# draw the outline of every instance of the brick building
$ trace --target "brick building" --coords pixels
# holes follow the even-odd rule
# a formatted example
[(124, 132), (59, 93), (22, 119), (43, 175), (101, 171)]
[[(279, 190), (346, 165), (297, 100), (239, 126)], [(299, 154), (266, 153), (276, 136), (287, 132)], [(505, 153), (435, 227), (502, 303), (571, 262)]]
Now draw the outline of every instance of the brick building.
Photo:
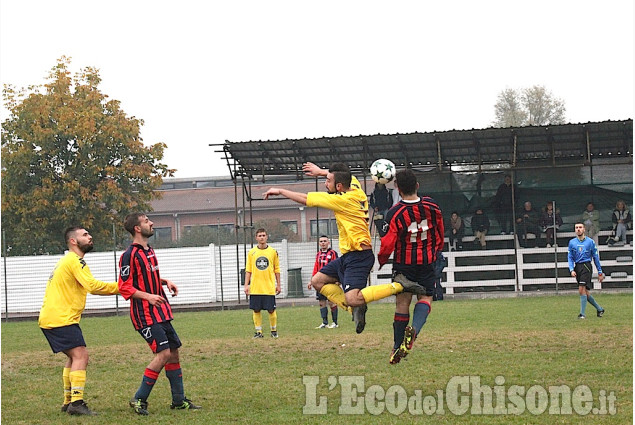
[[(338, 235), (332, 211), (315, 208), (307, 208), (285, 198), (265, 201), (254, 199), (250, 208), (246, 189), (244, 203), (242, 185), (235, 186), (229, 177), (209, 177), (193, 179), (165, 179), (160, 190), (162, 197), (152, 202), (153, 211), (150, 216), (154, 223), (155, 238), (162, 241), (166, 240), (177, 241), (195, 226), (208, 226), (214, 229), (218, 226), (234, 229), (236, 222), (240, 227), (263, 220), (278, 219), (295, 233), (299, 235), (299, 240), (303, 242), (313, 240), (321, 234)], [(320, 179), (317, 186), (314, 180), (295, 182), (273, 180), (264, 184), (252, 182), (251, 191), (253, 198), (262, 198), (261, 194), (273, 185), (300, 192), (324, 191), (324, 179)]]

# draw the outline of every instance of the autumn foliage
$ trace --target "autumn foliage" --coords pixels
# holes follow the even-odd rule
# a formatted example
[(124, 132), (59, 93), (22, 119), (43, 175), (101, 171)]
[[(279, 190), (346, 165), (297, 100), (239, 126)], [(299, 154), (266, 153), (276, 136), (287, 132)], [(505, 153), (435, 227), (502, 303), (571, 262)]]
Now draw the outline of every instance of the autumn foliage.
[(132, 210), (148, 210), (163, 177), (172, 175), (173, 171), (161, 162), (166, 147), (162, 142), (145, 147), (140, 136), (143, 120), (125, 115), (118, 100), (111, 100), (99, 90), (100, 77), (97, 69), (88, 67), (71, 77), (69, 59), (63, 56), (51, 70), (46, 84), (18, 90), (5, 84), (2, 98), (10, 116), (2, 123), (2, 225), (10, 255), (23, 255), (59, 253), (66, 249), (63, 239), (63, 230), (70, 225), (82, 225), (90, 231), (96, 242), (112, 246), (113, 221), (120, 230), (123, 217)]

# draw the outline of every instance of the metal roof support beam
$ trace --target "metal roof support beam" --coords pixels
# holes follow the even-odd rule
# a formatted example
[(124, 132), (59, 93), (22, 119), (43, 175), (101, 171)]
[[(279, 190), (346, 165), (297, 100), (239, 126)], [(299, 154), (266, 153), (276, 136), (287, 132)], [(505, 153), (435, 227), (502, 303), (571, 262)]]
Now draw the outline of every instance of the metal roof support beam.
[(296, 174), (296, 180), (301, 180), (303, 179), (303, 175), (300, 171), (302, 168), (302, 164), (299, 164), (298, 158), (300, 154), (296, 141), (295, 140), (292, 144), (294, 155), (294, 163)]
[[(626, 157), (630, 156), (632, 148), (633, 139), (632, 134), (629, 137), (628, 131), (628, 127), (626, 122), (622, 122), (623, 147), (623, 151), (622, 155)], [(632, 132), (632, 124), (631, 126), (631, 134)]]
[(552, 133), (549, 131), (549, 127), (548, 126), (545, 130), (547, 134), (547, 139), (549, 143), (551, 160), (554, 167), (556, 166), (555, 144), (555, 140)]
[(477, 163), (479, 172), (481, 172), (482, 168), (482, 158), (480, 146), (480, 142), (478, 138), (475, 133), (476, 132), (471, 132), (475, 150), (477, 155)]
[(399, 135), (395, 135), (396, 138), (402, 154), (403, 154), (404, 162), (406, 168), (411, 168), (410, 160), (408, 154), (408, 152)]
[(585, 130), (586, 142), (586, 160), (587, 164), (591, 164), (591, 156), (590, 137), (589, 130), (584, 125)]
[(441, 144), (440, 138), (436, 134), (434, 135), (437, 149), (437, 163), (438, 171), (442, 171), (443, 163), (442, 161)]
[(512, 130), (512, 141), (513, 145), (511, 163), (512, 161), (512, 167), (516, 167), (517, 163), (517, 143), (518, 143), (516, 131)]

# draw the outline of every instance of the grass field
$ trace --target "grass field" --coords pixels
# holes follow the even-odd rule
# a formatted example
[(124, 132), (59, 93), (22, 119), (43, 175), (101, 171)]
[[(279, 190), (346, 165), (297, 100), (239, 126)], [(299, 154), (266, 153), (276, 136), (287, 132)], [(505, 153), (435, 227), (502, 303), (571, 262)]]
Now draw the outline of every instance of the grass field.
[[(168, 380), (162, 373), (149, 400), (150, 417), (137, 417), (126, 404), (139, 385), (144, 369), (152, 355), (126, 317), (84, 318), (81, 324), (91, 357), (85, 396), (89, 406), (101, 414), (93, 418), (75, 418), (59, 412), (62, 400), (61, 373), (65, 356), (52, 354), (35, 321), (2, 323), (2, 424), (49, 424), (72, 423), (114, 424), (159, 423), (163, 424), (262, 423), (409, 423), (526, 424), (587, 423), (618, 424), (633, 423), (633, 315), (632, 294), (600, 294), (595, 297), (608, 313), (598, 319), (592, 306), (587, 306), (587, 320), (577, 320), (579, 296), (571, 295), (541, 297), (444, 301), (433, 303), (433, 311), (411, 355), (397, 366), (387, 364), (392, 342), (393, 304), (381, 303), (370, 305), (365, 333), (356, 335), (349, 314), (340, 313), (340, 329), (313, 329), (320, 321), (318, 306), (279, 308), (279, 339), (252, 340), (251, 312), (247, 310), (216, 312), (176, 313), (174, 325), (184, 343), (181, 354), (187, 396), (205, 407), (195, 412), (169, 410), (170, 396)], [(481, 393), (493, 387), (494, 406), (523, 406), (509, 394), (514, 385), (525, 387), (521, 398), (540, 412), (541, 388), (564, 385), (572, 390), (584, 384), (591, 389), (594, 407), (600, 406), (601, 395), (614, 395), (615, 414), (549, 414), (552, 404), (538, 416), (523, 408), (520, 413), (480, 415), (471, 411), (488, 405), (472, 386), (458, 389), (470, 404), (466, 414), (451, 408), (448, 393), (451, 383), (480, 376)], [(346, 382), (364, 383), (353, 396), (350, 409), (362, 407), (363, 415), (340, 415), (339, 408), (346, 410), (351, 397)], [(303, 406), (318, 411), (321, 396), (326, 404), (326, 414), (303, 414)], [(396, 402), (413, 403), (420, 397), (431, 404), (403, 406)], [(442, 412), (430, 402), (441, 399)], [(267, 314), (263, 314), (263, 325), (268, 336)]]

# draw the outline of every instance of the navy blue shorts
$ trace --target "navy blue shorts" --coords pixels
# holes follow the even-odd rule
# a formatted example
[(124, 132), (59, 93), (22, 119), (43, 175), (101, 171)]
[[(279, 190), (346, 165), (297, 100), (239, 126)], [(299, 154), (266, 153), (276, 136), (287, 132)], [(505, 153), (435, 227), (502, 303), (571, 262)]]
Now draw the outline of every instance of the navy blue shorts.
[(326, 301), (328, 300), (326, 296), (322, 295), (320, 292), (316, 292), (316, 300), (321, 301)]
[(274, 311), (276, 308), (276, 304), (275, 295), (250, 295), (249, 300), (249, 308), (255, 311), (259, 311), (263, 310), (270, 311)]
[(170, 321), (166, 321), (137, 330), (146, 341), (150, 347), (153, 353), (157, 353), (166, 349), (177, 349), (182, 346), (182, 344), (177, 334)]
[(67, 326), (49, 329), (42, 329), (43, 332), (54, 354), (55, 353), (61, 352), (81, 346), (86, 346), (81, 329), (78, 324), (73, 324)]
[(423, 265), (405, 266), (397, 264), (393, 264), (393, 277), (399, 273), (403, 274), (407, 279), (417, 283), (421, 286), (425, 288), (425, 296), (433, 296), (435, 292), (435, 279), (436, 281), (435, 265)]
[(338, 280), (342, 285), (344, 292), (348, 292), (352, 289), (362, 289), (367, 286), (369, 276), (375, 261), (375, 257), (371, 249), (359, 251), (351, 251), (332, 261), (321, 268), (319, 272), (323, 273)]

